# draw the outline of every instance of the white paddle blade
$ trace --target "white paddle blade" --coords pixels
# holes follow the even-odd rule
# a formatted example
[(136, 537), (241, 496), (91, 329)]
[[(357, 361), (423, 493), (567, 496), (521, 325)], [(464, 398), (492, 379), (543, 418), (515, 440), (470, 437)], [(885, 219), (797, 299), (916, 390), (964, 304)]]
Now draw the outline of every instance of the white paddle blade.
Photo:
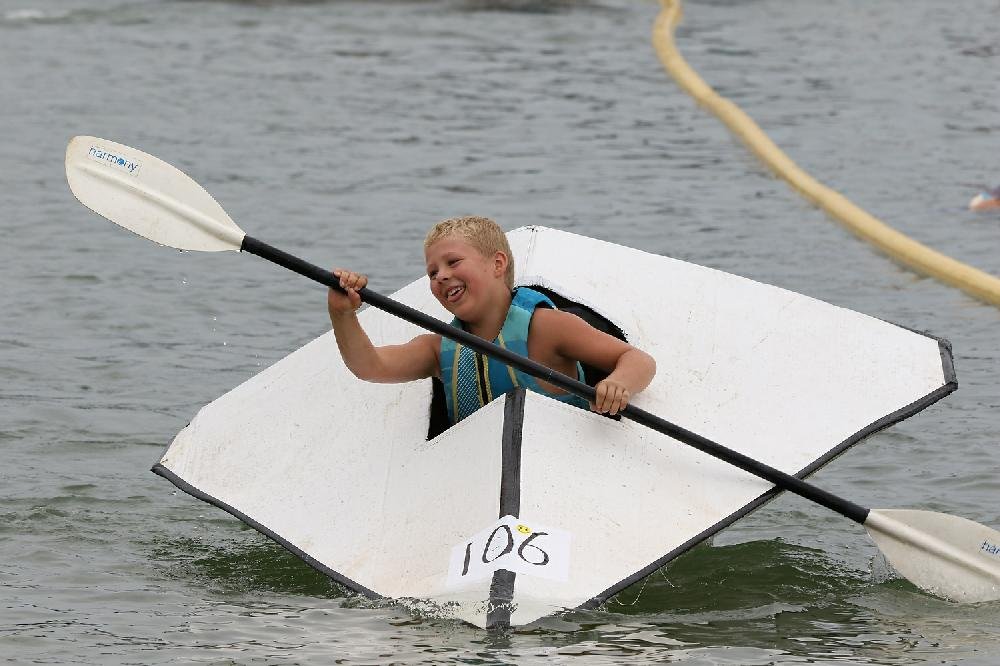
[(157, 243), (183, 250), (211, 251), (240, 250), (245, 233), (237, 227), (218, 203), (197, 183), (178, 169), (155, 157), (133, 148), (107, 140), (88, 136), (77, 136), (68, 144), (65, 161), (66, 172), (70, 188), (80, 202), (104, 217), (133, 232)]
[(959, 602), (982, 602), (1000, 599), (1000, 532), (970, 520), (937, 512), (910, 510), (872, 510), (863, 525), (895, 569), (917, 586), (937, 596)]

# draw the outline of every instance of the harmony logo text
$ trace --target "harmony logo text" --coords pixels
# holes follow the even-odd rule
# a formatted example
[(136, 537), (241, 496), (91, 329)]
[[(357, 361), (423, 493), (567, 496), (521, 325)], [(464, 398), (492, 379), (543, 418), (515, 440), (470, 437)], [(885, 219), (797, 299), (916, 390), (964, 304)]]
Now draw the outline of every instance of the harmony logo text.
[(87, 155), (92, 159), (126, 171), (131, 175), (135, 175), (142, 164), (128, 159), (122, 156), (109, 152), (98, 147), (92, 146)]

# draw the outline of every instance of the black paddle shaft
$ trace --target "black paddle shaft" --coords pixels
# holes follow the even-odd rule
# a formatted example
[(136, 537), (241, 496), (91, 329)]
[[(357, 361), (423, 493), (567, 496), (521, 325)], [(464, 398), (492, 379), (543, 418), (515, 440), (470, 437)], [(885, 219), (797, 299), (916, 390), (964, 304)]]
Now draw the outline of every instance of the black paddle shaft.
[[(781, 488), (822, 505), (860, 524), (864, 524), (869, 513), (868, 509), (819, 488), (805, 481), (721, 445), (630, 404), (621, 412), (622, 416), (664, 434), (770, 482)], [(396, 301), (365, 288), (358, 291), (363, 302), (423, 328), (458, 342), (482, 354), (489, 356), (560, 388), (593, 402), (595, 398), (594, 388), (538, 363)], [(261, 257), (327, 286), (342, 291), (338, 279), (332, 272), (305, 261), (247, 235), (242, 242), (241, 250)]]

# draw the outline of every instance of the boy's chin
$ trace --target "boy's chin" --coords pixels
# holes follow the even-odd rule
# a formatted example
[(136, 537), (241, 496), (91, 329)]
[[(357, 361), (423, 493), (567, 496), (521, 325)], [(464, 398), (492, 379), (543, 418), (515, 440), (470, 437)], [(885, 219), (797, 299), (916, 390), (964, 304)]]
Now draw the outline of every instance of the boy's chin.
[(475, 319), (475, 315), (469, 309), (464, 302), (456, 303), (449, 303), (445, 302), (443, 304), (446, 310), (453, 316), (464, 322), (468, 322), (471, 320)]
[(437, 298), (438, 302), (451, 314), (457, 316), (456, 308), (456, 304), (450, 303), (446, 299), (442, 298)]

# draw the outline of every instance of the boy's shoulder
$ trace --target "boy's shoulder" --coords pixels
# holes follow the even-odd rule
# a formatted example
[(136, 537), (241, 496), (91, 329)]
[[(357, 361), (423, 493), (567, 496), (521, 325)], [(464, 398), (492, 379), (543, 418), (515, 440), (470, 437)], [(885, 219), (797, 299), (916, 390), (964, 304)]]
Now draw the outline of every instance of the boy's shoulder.
[(540, 335), (549, 338), (556, 339), (572, 332), (577, 329), (578, 323), (587, 326), (578, 316), (550, 307), (537, 307), (534, 312), (529, 327), (529, 335), (536, 336)]

